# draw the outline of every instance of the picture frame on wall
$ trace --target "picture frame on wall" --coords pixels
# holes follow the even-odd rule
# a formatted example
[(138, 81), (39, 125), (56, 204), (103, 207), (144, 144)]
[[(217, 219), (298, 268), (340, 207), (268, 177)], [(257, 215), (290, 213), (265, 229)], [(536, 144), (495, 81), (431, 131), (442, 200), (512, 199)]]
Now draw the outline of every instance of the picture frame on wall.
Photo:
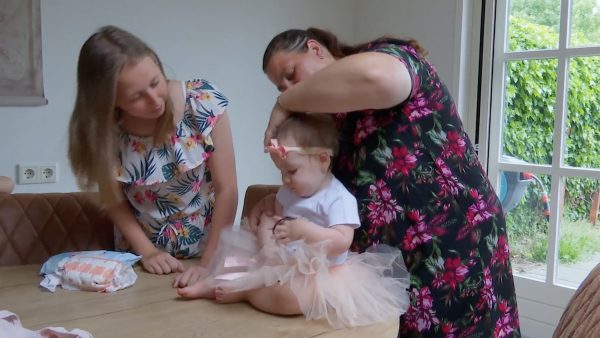
[(40, 7), (40, 0), (0, 0), (0, 106), (32, 106), (47, 105), (47, 100), (44, 95), (42, 64), (41, 28)]

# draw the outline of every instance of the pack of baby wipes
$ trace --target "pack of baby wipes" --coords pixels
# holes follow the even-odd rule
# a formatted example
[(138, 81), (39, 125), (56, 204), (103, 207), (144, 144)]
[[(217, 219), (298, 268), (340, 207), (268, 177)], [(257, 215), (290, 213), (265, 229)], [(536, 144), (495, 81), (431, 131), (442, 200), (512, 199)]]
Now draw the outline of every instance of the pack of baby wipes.
[(68, 253), (57, 255), (52, 257), (43, 265), (40, 273), (45, 275), (40, 285), (53, 293), (58, 285), (64, 289), (103, 292), (112, 292), (129, 287), (135, 283), (137, 276), (132, 267), (141, 257), (132, 254), (107, 251), (84, 251), (80, 252)]

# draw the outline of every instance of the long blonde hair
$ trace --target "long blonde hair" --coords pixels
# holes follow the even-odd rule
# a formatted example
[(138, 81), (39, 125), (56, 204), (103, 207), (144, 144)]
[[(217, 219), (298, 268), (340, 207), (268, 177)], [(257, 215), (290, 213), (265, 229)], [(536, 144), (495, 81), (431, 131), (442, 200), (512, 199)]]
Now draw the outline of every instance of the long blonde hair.
[[(123, 66), (137, 62), (149, 55), (159, 67), (164, 77), (164, 72), (161, 61), (152, 49), (136, 36), (115, 26), (104, 26), (86, 40), (81, 48), (77, 68), (77, 95), (69, 126), (69, 142), (68, 155), (72, 169), (81, 187), (88, 190), (98, 187), (102, 202), (108, 204), (120, 201), (123, 197), (114, 174), (118, 164), (118, 149), (120, 133), (118, 125), (120, 113), (116, 106), (116, 97), (118, 76)], [(164, 143), (174, 128), (172, 103), (168, 99), (165, 113), (159, 118), (153, 135), (155, 144)]]

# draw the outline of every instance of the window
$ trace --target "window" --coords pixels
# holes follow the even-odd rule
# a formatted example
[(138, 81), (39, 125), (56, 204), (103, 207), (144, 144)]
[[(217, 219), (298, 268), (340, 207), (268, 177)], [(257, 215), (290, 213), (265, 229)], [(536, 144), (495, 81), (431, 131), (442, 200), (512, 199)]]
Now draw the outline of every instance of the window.
[[(549, 335), (570, 296), (593, 267), (600, 262), (600, 223), (598, 219), (598, 196), (600, 192), (600, 0), (487, 0), (485, 4), (483, 42), (480, 141), (480, 154), (487, 162), (488, 173), (496, 188), (505, 210), (521, 317), (525, 335), (539, 337)], [(540, 312), (539, 304), (551, 307), (550, 312)]]

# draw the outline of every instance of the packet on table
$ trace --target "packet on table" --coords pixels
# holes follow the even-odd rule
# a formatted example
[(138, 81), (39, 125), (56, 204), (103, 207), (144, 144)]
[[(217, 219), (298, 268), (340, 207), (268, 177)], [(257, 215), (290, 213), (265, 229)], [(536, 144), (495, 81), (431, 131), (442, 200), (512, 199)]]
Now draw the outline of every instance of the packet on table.
[(40, 285), (50, 291), (54, 292), (57, 286), (61, 285), (63, 289), (105, 292), (112, 292), (129, 287), (135, 283), (137, 276), (131, 266), (141, 259), (142, 257), (127, 253), (108, 251), (86, 251), (66, 253), (53, 256), (45, 262), (39, 274), (44, 274), (45, 276)]

